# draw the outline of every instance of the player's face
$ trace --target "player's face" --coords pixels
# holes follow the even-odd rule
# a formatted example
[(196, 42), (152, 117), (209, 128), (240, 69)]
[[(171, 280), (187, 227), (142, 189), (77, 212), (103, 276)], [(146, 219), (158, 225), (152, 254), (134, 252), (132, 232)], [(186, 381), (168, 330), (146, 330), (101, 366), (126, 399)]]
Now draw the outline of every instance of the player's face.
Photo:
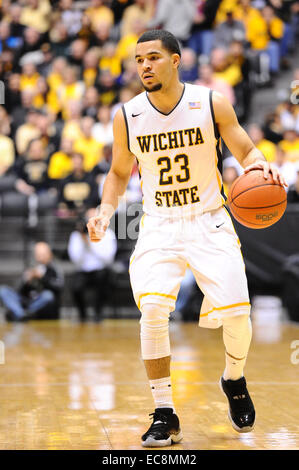
[(152, 92), (157, 91), (168, 84), (179, 64), (179, 55), (170, 53), (165, 49), (163, 47), (160, 40), (155, 40), (142, 43), (138, 43), (136, 49), (136, 55), (135, 57), (137, 65), (137, 70), (142, 83), (147, 92)]

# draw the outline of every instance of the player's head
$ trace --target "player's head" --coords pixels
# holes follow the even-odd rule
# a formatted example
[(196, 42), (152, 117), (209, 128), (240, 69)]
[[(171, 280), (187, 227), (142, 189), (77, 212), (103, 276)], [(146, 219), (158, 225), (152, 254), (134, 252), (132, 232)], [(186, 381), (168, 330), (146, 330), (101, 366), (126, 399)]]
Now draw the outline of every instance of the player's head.
[(150, 30), (142, 34), (137, 41), (136, 52), (136, 60), (138, 73), (144, 87), (149, 92), (159, 91), (162, 87), (167, 86), (174, 77), (178, 78), (178, 67), (180, 63), (181, 52), (179, 44), (174, 35), (167, 31), (163, 30)]

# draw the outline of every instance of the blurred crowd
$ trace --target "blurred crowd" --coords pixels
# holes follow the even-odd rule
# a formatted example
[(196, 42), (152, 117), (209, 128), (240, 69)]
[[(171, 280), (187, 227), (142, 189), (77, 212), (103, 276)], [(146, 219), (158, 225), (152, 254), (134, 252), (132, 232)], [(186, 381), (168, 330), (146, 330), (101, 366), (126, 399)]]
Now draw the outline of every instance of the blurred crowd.
[[(289, 184), (288, 195), (289, 202), (299, 202), (299, 70), (292, 65), (298, 39), (299, 0), (121, 0), (0, 0), (0, 193), (13, 200), (16, 196), (28, 200), (52, 200), (54, 213), (60, 218), (78, 217), (78, 222), (68, 241), (68, 256), (76, 268), (72, 280), (72, 295), (81, 320), (86, 319), (86, 288), (93, 287), (95, 316), (100, 317), (107, 294), (107, 269), (114, 260), (117, 249), (115, 234), (109, 230), (104, 244), (90, 244), (86, 232), (86, 215), (93, 213), (100, 201), (103, 184), (111, 163), (113, 134), (112, 129), (113, 118), (120, 106), (143, 90), (136, 71), (134, 54), (137, 39), (146, 30), (161, 27), (172, 32), (180, 40), (182, 51), (180, 74), (182, 81), (205, 85), (224, 94), (234, 107), (239, 120), (244, 124), (252, 140), (270, 162), (279, 167)], [(8, 310), (8, 318), (22, 321), (50, 310), (51, 315), (63, 288), (63, 280), (52, 261), (50, 246), (36, 245), (35, 267), (25, 273), (16, 291), (7, 286), (1, 286), (1, 299)], [(283, 70), (292, 69), (293, 81), (278, 104), (274, 103), (272, 112), (261, 118), (251, 115), (252, 96), (257, 88), (274, 86)], [(226, 193), (235, 179), (243, 170), (224, 147), (223, 181)], [(138, 169), (135, 165), (127, 191), (127, 202), (141, 202)], [(186, 303), (181, 295), (180, 303)]]
[[(234, 107), (241, 122), (248, 123), (252, 93), (257, 86), (271, 86), (281, 71), (290, 67), (295, 49), (299, 12), (299, 1), (262, 0), (53, 0), (0, 0), (1, 10), (0, 33), (0, 78), (5, 85), (4, 103), (0, 108), (0, 192), (16, 192), (26, 196), (46, 194), (54, 199), (57, 215), (62, 217), (82, 212), (99, 204), (102, 185), (110, 165), (112, 144), (112, 120), (118, 108), (142, 90), (135, 68), (134, 50), (137, 38), (144, 30), (162, 27), (174, 33), (182, 45), (182, 59), (180, 71), (181, 80), (205, 85), (226, 95)], [(254, 142), (263, 152), (268, 160), (272, 161), (282, 169), (291, 185), (295, 182), (296, 165), (299, 161), (299, 119), (298, 108), (288, 97), (266, 118), (263, 126), (250, 125), (249, 133)], [(138, 170), (135, 166), (128, 190), (132, 201), (141, 201), (141, 195), (138, 183)], [(240, 169), (228, 160), (223, 174), (226, 190)], [(299, 69), (294, 73), (294, 80), (299, 80)]]

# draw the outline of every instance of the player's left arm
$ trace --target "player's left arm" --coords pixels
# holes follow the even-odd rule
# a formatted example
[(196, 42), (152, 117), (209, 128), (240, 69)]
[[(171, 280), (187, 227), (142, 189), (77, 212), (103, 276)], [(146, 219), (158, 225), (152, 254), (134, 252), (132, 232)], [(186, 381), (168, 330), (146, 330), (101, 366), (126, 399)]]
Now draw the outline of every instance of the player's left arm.
[(244, 169), (245, 173), (246, 173), (254, 169), (262, 169), (264, 173), (264, 176), (267, 180), (269, 173), (272, 173), (274, 182), (287, 186), (287, 184), (283, 176), (271, 163), (267, 162), (261, 151), (256, 148), (248, 135), (240, 125), (234, 110), (232, 106), (224, 96), (217, 92), (213, 91), (212, 98), (215, 120), (220, 134), (230, 151), (237, 159)]

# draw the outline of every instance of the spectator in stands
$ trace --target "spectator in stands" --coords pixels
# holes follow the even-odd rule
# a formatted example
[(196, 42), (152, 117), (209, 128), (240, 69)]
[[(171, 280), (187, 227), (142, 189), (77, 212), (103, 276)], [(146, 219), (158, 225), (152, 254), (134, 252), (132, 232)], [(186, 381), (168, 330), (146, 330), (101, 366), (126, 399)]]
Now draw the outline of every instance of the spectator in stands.
[(83, 60), (86, 52), (87, 51), (88, 43), (83, 39), (75, 39), (71, 44), (70, 48), (70, 52), (68, 58), (68, 60), (70, 64), (78, 67), (81, 69)]
[(198, 77), (198, 71), (197, 58), (196, 54), (193, 49), (189, 48), (183, 48), (181, 52), (181, 60), (179, 74), (180, 72), (180, 77), (183, 82), (194, 82)]
[(16, 3), (12, 3), (9, 7), (10, 22), (11, 32), (12, 37), (17, 38), (18, 38), (20, 42), (20, 47), (22, 44), (22, 39), (24, 35), (25, 25), (21, 24), (20, 19), (22, 11), (22, 8), (20, 4)]
[(287, 160), (294, 162), (299, 162), (299, 136), (298, 134), (295, 130), (291, 129), (290, 130), (286, 130), (283, 134), (283, 138), (279, 144), (280, 144), (281, 148), (285, 151)]
[(73, 39), (72, 37), (68, 35), (68, 31), (66, 26), (60, 19), (54, 23), (49, 33), (49, 36), (51, 49), (54, 55), (59, 56), (67, 56), (70, 45)]
[(15, 152), (13, 140), (9, 137), (10, 133), (10, 121), (8, 116), (4, 107), (0, 106), (0, 179), (14, 163), (15, 157)]
[(50, 180), (50, 186), (57, 186), (59, 181), (67, 177), (73, 170), (72, 156), (73, 148), (73, 142), (71, 139), (63, 138), (61, 141), (60, 149), (56, 152), (52, 154), (49, 161), (48, 170), (48, 176)]
[(195, 5), (196, 11), (193, 19), (193, 23), (190, 37), (188, 41), (188, 47), (192, 48), (196, 53), (197, 55), (201, 54), (207, 57), (209, 57), (212, 49), (214, 33), (213, 29), (213, 25), (221, 0), (195, 0)]
[[(135, 96), (136, 94), (132, 86), (124, 86), (120, 89), (119, 93), (118, 102), (114, 105), (113, 106), (111, 110), (111, 120), (113, 120), (115, 115), (117, 111), (123, 104), (127, 102)], [(140, 86), (140, 82), (138, 79), (138, 87)], [(136, 70), (136, 65), (135, 68)]]
[(240, 64), (236, 63), (230, 63), (229, 58), (228, 51), (223, 48), (216, 48), (212, 50), (211, 57), (211, 63), (213, 70), (215, 78), (219, 78), (223, 80), (231, 86), (234, 87), (242, 80), (242, 73)]
[(265, 137), (267, 139), (273, 142), (273, 143), (277, 143), (281, 141), (283, 137), (283, 132), (284, 130), (282, 126), (279, 114), (277, 111), (273, 111), (275, 112), (271, 112), (265, 116), (263, 126), (262, 126)]
[(42, 43), (42, 36), (36, 28), (30, 27), (26, 27), (24, 31), (24, 36), (22, 37), (23, 41), (21, 46), (14, 55), (14, 71), (19, 72), (20, 68), (19, 65), (22, 57), (27, 53), (32, 52), (39, 51)]
[(275, 144), (269, 140), (268, 140), (264, 138), (264, 134), (262, 128), (257, 124), (252, 124), (249, 126), (248, 133), (249, 135), (255, 145), (263, 154), (267, 160), (267, 161), (272, 162), (275, 160), (276, 148)]
[(157, 2), (156, 11), (154, 16), (147, 25), (147, 29), (153, 29), (161, 27), (166, 30), (174, 34), (178, 40), (182, 42), (183, 45), (187, 45), (196, 10), (195, 4), (193, 0), (158, 0)]
[(91, 0), (90, 4), (91, 6), (87, 9), (85, 13), (88, 19), (90, 20), (92, 29), (95, 31), (100, 24), (107, 24), (110, 28), (114, 22), (114, 18), (112, 10), (104, 4), (104, 0)]
[[(294, 104), (289, 101), (289, 95), (286, 100), (279, 104), (276, 110), (279, 114), (282, 127), (286, 130), (290, 130), (288, 129), (295, 130), (299, 135), (299, 118), (298, 105)], [(298, 90), (299, 88), (299, 80), (298, 82)]]
[(33, 90), (27, 89), (29, 90), (24, 90), (21, 94), (21, 105), (14, 108), (12, 112), (12, 132), (14, 136), (17, 129), (17, 128), (23, 124), (27, 121), (27, 115), (28, 111), (34, 108), (33, 103), (34, 98), (35, 94)]
[(68, 65), (65, 69), (63, 73), (63, 84), (58, 88), (57, 93), (58, 97), (61, 108), (62, 114), (63, 119), (66, 120), (70, 118), (68, 111), (68, 106), (70, 101), (80, 101), (83, 97), (85, 89), (83, 82), (79, 81), (79, 69), (75, 66)]
[(104, 143), (97, 140), (93, 137), (92, 130), (95, 122), (93, 118), (89, 116), (86, 116), (81, 119), (80, 125), (81, 131), (81, 136), (74, 141), (74, 151), (82, 154), (84, 158), (84, 167), (86, 171), (91, 171), (96, 164), (102, 159), (102, 151)]
[(20, 78), (19, 74), (13, 73), (9, 75), (8, 79), (8, 83), (6, 84), (5, 91), (5, 105), (7, 112), (11, 115), (14, 109), (20, 106), (21, 106), (20, 82)]
[(103, 105), (99, 107), (97, 116), (98, 122), (93, 125), (92, 130), (92, 135), (96, 140), (102, 144), (108, 145), (112, 145), (113, 141), (113, 123), (111, 117), (111, 110), (110, 106)]
[(35, 266), (25, 271), (22, 277), (20, 284), (16, 290), (6, 286), (0, 286), (0, 298), (4, 305), (8, 310), (6, 318), (11, 321), (22, 321), (30, 319), (59, 318), (59, 311), (60, 297), (64, 284), (63, 277), (53, 261), (53, 255), (50, 246), (44, 242), (35, 243), (34, 250)]
[(49, 0), (25, 0), (25, 5), (22, 9), (20, 20), (21, 23), (27, 26), (34, 28), (41, 33), (44, 33), (48, 31), (50, 26), (51, 10), (51, 5)]
[(87, 50), (84, 56), (83, 61), (83, 66), (82, 77), (86, 88), (92, 87), (95, 85), (99, 70), (100, 51), (98, 47), (94, 47), (88, 50)]
[(136, 66), (135, 59), (129, 59), (123, 62), (123, 67), (124, 69), (121, 76), (119, 80), (120, 85), (123, 87), (128, 87), (132, 90), (134, 90), (137, 92), (134, 94), (138, 94), (138, 92), (142, 91), (141, 83), (137, 73), (136, 70)]
[(71, 233), (68, 245), (68, 252), (70, 260), (75, 264), (76, 268), (72, 281), (71, 287), (74, 301), (79, 313), (80, 320), (83, 321), (87, 319), (87, 290), (93, 289), (95, 299), (94, 303), (95, 319), (99, 320), (101, 316), (103, 307), (107, 298), (108, 278), (108, 269), (114, 259), (117, 248), (117, 241), (114, 232), (108, 228), (102, 242), (99, 244), (92, 243), (89, 239), (86, 226), (86, 223), (90, 216), (94, 214), (95, 210), (93, 209), (87, 213), (86, 219), (79, 220), (75, 231)]
[(90, 208), (95, 207), (99, 204), (99, 200), (98, 187), (91, 173), (87, 173), (84, 169), (84, 158), (82, 154), (74, 152), (72, 155), (72, 161), (73, 171), (69, 176), (60, 181), (58, 198), (59, 208), (58, 216), (67, 216), (79, 214)]
[(224, 47), (228, 48), (232, 41), (238, 41), (245, 42), (245, 28), (243, 22), (238, 20), (234, 16), (233, 11), (229, 10), (226, 13), (226, 20), (218, 25), (215, 29), (214, 34), (214, 47)]
[(73, 0), (60, 0), (59, 4), (59, 8), (61, 13), (61, 19), (68, 31), (70, 36), (75, 36), (80, 31), (81, 27), (82, 15), (82, 11), (74, 8), (74, 4)]
[(297, 169), (296, 180), (294, 184), (289, 187), (287, 198), (288, 203), (299, 203), (299, 168), (298, 163), (296, 167)]
[(133, 25), (136, 19), (141, 20), (146, 25), (152, 18), (154, 14), (154, 0), (134, 0), (133, 4), (126, 8), (122, 17), (121, 26), (120, 24), (121, 30), (121, 37), (129, 35), (133, 33), (133, 29), (132, 25)]
[(120, 61), (122, 62), (126, 60), (135, 58), (135, 53), (136, 43), (140, 35), (144, 32), (146, 28), (146, 24), (139, 18), (135, 18), (131, 25), (132, 32), (126, 35), (121, 38), (117, 45), (116, 54)]
[(273, 74), (277, 74), (280, 69), (280, 42), (282, 38), (284, 25), (282, 21), (275, 15), (273, 8), (267, 6), (263, 8), (262, 13), (256, 12), (258, 13), (249, 17), (247, 24), (247, 38), (250, 43), (252, 49), (260, 54), (264, 51), (268, 54), (270, 61), (270, 70)]
[(98, 91), (96, 87), (92, 86), (90, 86), (90, 87), (86, 89), (83, 99), (83, 114), (84, 116), (88, 116), (95, 120), (96, 120), (98, 112), (99, 104), (100, 100)]
[(66, 107), (66, 113), (69, 118), (65, 121), (63, 121), (62, 137), (65, 137), (74, 140), (78, 138), (82, 135), (81, 128), (82, 106), (81, 101), (75, 100), (68, 100)]
[(194, 83), (196, 84), (205, 86), (221, 93), (229, 100), (232, 105), (236, 104), (235, 103), (235, 96), (233, 88), (224, 80), (215, 76), (213, 69), (211, 65), (207, 63), (204, 63), (199, 66), (199, 79)]
[[(26, 119), (25, 123), (21, 125), (17, 128), (15, 136), (15, 140), (16, 148), (18, 155), (23, 155), (27, 149), (29, 144), (32, 140), (40, 137), (40, 131), (37, 125), (38, 117), (39, 119), (39, 112), (34, 108), (30, 108), (25, 115), (25, 119)], [(27, 92), (22, 93), (29, 93), (31, 97), (31, 91)]]
[[(280, 145), (277, 145), (276, 148), (275, 156), (275, 160), (273, 161), (273, 165), (277, 168), (284, 177), (289, 186), (289, 187), (296, 182), (296, 167), (294, 163), (289, 161), (286, 159), (286, 155), (284, 151)], [(285, 189), (288, 190), (288, 188)]]
[(117, 100), (118, 95), (119, 85), (116, 77), (112, 75), (110, 69), (105, 69), (107, 70), (102, 70), (98, 78), (96, 85), (101, 96), (101, 103), (106, 105), (110, 105), (114, 104)]
[(236, 103), (235, 110), (238, 118), (240, 122), (246, 121), (250, 113), (251, 99), (252, 86), (251, 82), (252, 82), (250, 74), (252, 67), (244, 48), (243, 42), (235, 40), (230, 43), (228, 50), (228, 63), (240, 69), (241, 73), (240, 79), (234, 86), (234, 91), (236, 99)]
[[(122, 63), (123, 59), (119, 53), (119, 50), (117, 50), (117, 46), (113, 41), (109, 41), (102, 47), (101, 57), (98, 63), (99, 70), (101, 72), (108, 69), (113, 77), (117, 78), (121, 75), (122, 69)], [(135, 38), (134, 36), (133, 41), (134, 43)], [(124, 53), (127, 54), (127, 51)]]
[(41, 139), (37, 138), (30, 141), (26, 152), (24, 156), (16, 161), (15, 172), (17, 177), (16, 186), (17, 191), (28, 196), (34, 193), (39, 194), (46, 192), (49, 188), (49, 184), (47, 172), (47, 156), (45, 147)]

